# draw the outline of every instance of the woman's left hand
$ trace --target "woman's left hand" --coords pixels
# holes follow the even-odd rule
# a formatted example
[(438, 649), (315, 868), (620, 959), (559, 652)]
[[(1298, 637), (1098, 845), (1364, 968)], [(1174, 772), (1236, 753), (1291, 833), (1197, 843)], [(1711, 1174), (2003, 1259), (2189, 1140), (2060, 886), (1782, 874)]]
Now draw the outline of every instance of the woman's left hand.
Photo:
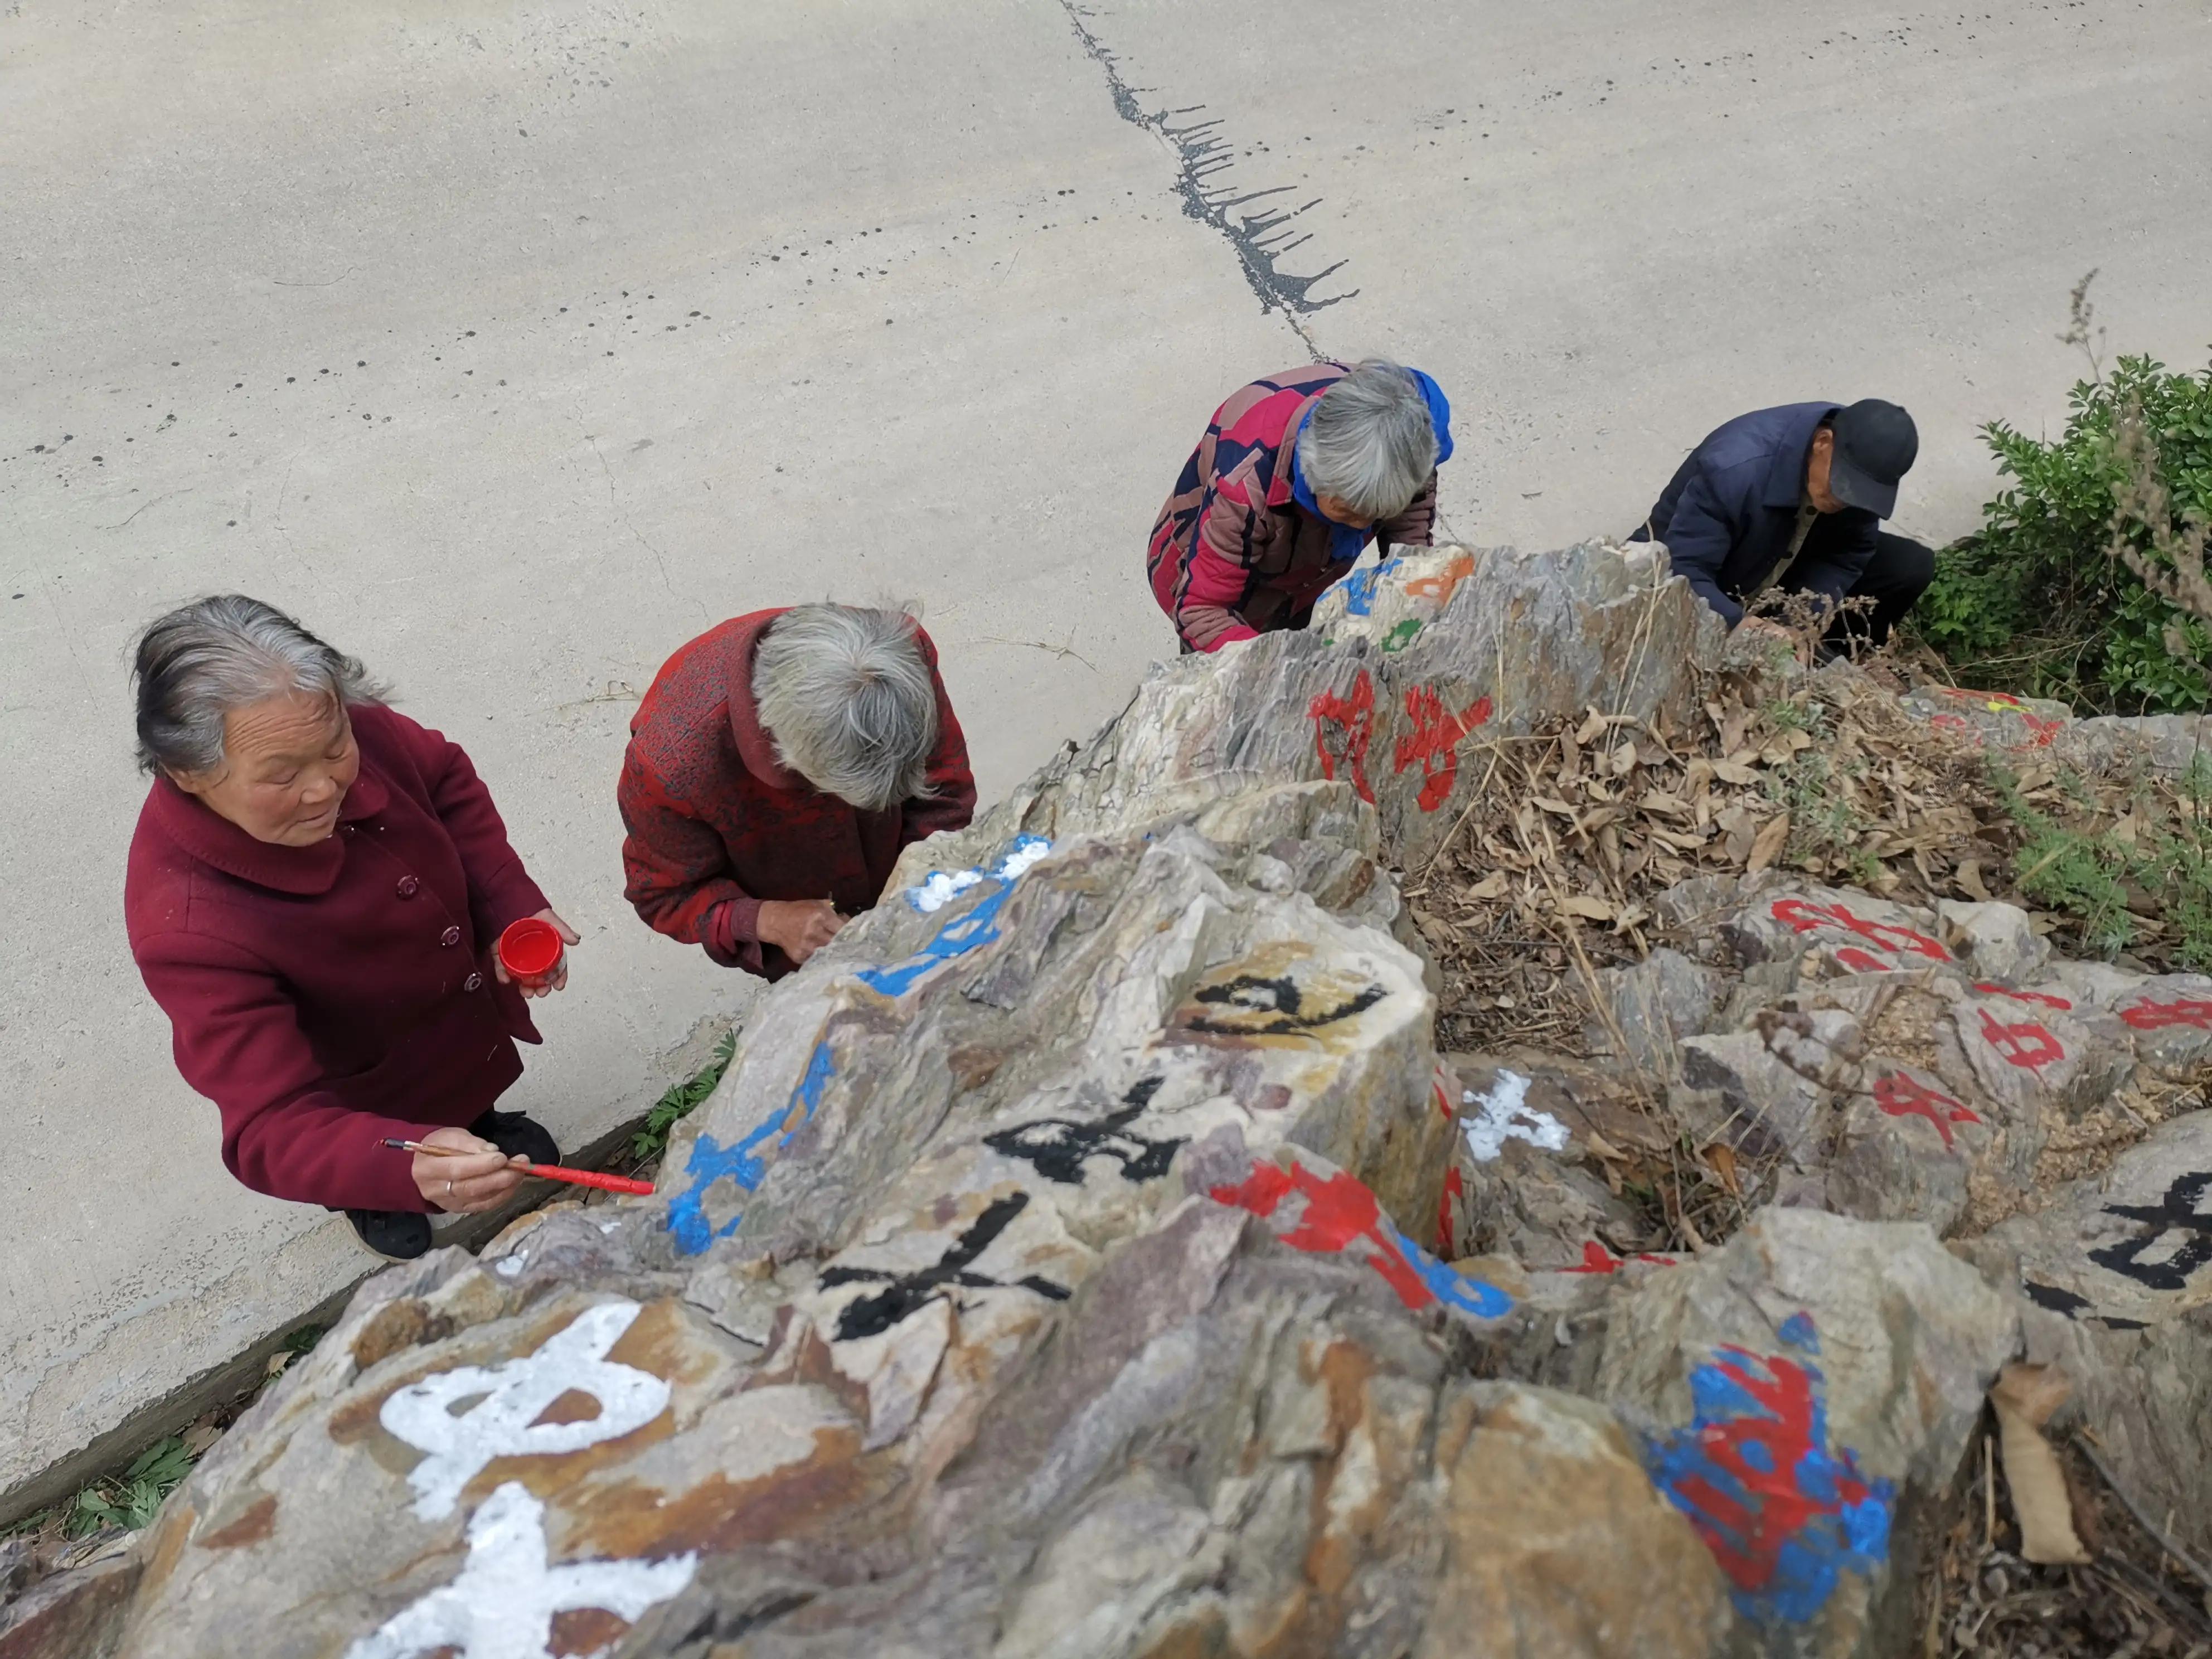
[[(517, 985), (517, 988), (525, 998), (541, 997), (565, 988), (568, 977), (565, 948), (580, 944), (580, 936), (550, 907), (537, 913), (532, 919), (544, 921), (553, 927), (564, 942), (564, 951), (550, 980), (542, 986)], [(496, 978), (502, 984), (513, 982), (495, 948), (491, 952), (492, 963)]]

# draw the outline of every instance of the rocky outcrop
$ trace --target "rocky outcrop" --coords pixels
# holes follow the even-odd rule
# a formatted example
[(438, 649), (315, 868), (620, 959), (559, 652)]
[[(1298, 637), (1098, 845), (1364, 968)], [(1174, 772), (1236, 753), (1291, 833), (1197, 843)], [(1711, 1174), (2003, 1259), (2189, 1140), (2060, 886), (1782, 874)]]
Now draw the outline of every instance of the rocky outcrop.
[[(884, 902), (760, 1002), (719, 1090), (679, 1130), (653, 1200), (531, 1217), (477, 1257), (448, 1250), (380, 1275), (205, 1460), (129, 1556), (129, 1599), (100, 1613), (102, 1655), (532, 1658), (541, 1655), (832, 1656), (1880, 1654), (1899, 1650), (1928, 1514), (1953, 1480), (1989, 1382), (2026, 1340), (2071, 1352), (2199, 1316), (2192, 1172), (2209, 1166), (2201, 1117), (2179, 1118), (2033, 1206), (2051, 1158), (2094, 1154), (2141, 1070), (2192, 1065), (2200, 988), (2072, 971), (1999, 905), (1938, 915), (1775, 876), (1691, 882), (1670, 895), (1675, 946), (1607, 981), (1591, 1015), (1609, 1058), (1436, 1053), (1434, 983), (1389, 872), (1423, 859), (1488, 781), (1497, 744), (1558, 717), (1688, 710), (1722, 647), (1717, 623), (1652, 560), (1594, 545), (1540, 556), (1452, 549), (1403, 556), (1325, 599), (1310, 629), (1164, 665), (1092, 742), (1059, 757), (968, 831), (910, 848)], [(1641, 1213), (1607, 1171), (1632, 1152), (1704, 1157), (1721, 1146), (1743, 1178), (1742, 1224), (1702, 1253), (1649, 1249)], [(2200, 1383), (2116, 1380), (2088, 1386), (2130, 1425), (2127, 1458), (2160, 1457), (2205, 1408)]]

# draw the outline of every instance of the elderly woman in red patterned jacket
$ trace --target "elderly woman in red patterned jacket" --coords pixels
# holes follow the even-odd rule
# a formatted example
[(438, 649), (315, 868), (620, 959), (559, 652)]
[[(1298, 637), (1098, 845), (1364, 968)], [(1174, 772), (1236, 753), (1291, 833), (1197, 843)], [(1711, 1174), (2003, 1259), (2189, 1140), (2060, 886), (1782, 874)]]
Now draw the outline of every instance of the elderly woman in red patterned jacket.
[(1434, 380), (1421, 372), (1373, 358), (1353, 367), (1328, 362), (1253, 382), (1218, 407), (1156, 522), (1149, 545), (1147, 572), (1155, 599), (1174, 623), (1185, 651), (1210, 652), (1267, 630), (1304, 628), (1317, 596), (1348, 573), (1367, 544), (1428, 544), (1432, 533), (1437, 466), (1452, 453), (1449, 404)]
[[(369, 1249), (398, 1260), (421, 1255), (432, 1242), (428, 1212), (479, 1212), (501, 1204), (522, 1178), (519, 1160), (558, 1164), (553, 1137), (528, 1117), (493, 1109), (522, 1070), (515, 1041), (539, 1041), (522, 1000), (564, 985), (565, 966), (544, 987), (511, 985), (493, 945), (509, 923), (535, 916), (576, 944), (511, 846), (492, 799), (461, 748), (381, 703), (360, 665), (264, 602), (233, 594), (200, 600), (162, 617), (139, 640), (135, 665), (140, 758), (154, 777), (130, 850), (124, 906), (131, 946), (149, 989), (172, 1021), (178, 1068), (222, 1113), (223, 1160), (244, 1185), (281, 1199), (343, 1209)], [(461, 1156), (388, 1149), (386, 1139), (415, 1139)]]
[(617, 793), (625, 828), (626, 896), (648, 926), (682, 942), (701, 944), (714, 961), (774, 980), (801, 965), (854, 915), (874, 906), (902, 848), (934, 832), (967, 825), (977, 799), (962, 732), (939, 677), (933, 642), (906, 612), (819, 604), (740, 616), (687, 644), (664, 665), (635, 718)]

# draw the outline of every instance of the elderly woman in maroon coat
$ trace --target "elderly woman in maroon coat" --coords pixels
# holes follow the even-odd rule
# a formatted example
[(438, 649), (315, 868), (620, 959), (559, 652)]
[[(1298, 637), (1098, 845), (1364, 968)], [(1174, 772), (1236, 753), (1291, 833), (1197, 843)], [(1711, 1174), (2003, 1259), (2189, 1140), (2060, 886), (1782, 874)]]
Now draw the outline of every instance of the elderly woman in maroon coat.
[(626, 896), (648, 926), (680, 941), (702, 945), (713, 960), (773, 980), (792, 971), (836, 933), (849, 916), (874, 906), (902, 848), (934, 832), (967, 825), (977, 799), (962, 732), (939, 674), (933, 642), (906, 612), (820, 604), (739, 616), (688, 643), (665, 664), (634, 718), (617, 796), (625, 826)]
[[(428, 1212), (478, 1212), (498, 1206), (522, 1179), (522, 1162), (558, 1163), (552, 1137), (527, 1117), (492, 1109), (522, 1071), (515, 1040), (540, 1041), (521, 1000), (563, 985), (565, 967), (542, 989), (512, 985), (492, 946), (507, 924), (536, 915), (577, 943), (526, 872), (467, 755), (438, 733), (382, 705), (361, 666), (265, 604), (237, 595), (201, 599), (149, 627), (137, 647), (137, 728), (142, 763), (155, 776), (131, 848), (125, 905), (132, 951), (150, 992), (171, 1018), (179, 1072), (221, 1110), (224, 1162), (244, 1185), (276, 1197), (343, 1209), (368, 1248), (395, 1259), (420, 1255), (431, 1243)], [(465, 1155), (441, 1156), (386, 1148), (386, 1139), (415, 1139)]]

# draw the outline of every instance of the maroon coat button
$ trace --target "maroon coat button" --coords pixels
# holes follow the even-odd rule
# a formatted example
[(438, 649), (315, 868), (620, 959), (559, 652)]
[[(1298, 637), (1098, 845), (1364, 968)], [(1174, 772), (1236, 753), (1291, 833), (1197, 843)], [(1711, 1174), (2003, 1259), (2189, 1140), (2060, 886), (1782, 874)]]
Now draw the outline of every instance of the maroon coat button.
[(482, 973), (471, 972), (464, 982), (464, 991), (473, 993), (480, 989), (484, 982)]
[(418, 877), (410, 874), (400, 878), (396, 885), (396, 894), (401, 899), (411, 899), (419, 890), (421, 884)]
[(458, 926), (450, 926), (442, 933), (440, 942), (442, 947), (452, 948), (460, 942), (461, 932)]

